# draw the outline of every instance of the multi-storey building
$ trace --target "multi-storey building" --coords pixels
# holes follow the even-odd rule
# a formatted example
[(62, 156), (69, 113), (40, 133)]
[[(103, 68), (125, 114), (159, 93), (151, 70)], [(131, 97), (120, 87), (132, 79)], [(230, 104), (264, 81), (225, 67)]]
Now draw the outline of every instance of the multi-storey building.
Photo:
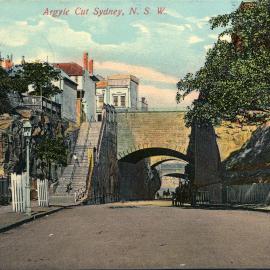
[(71, 79), (75, 81), (78, 85), (77, 90), (77, 100), (76, 104), (77, 118), (77, 123), (80, 124), (83, 120), (92, 121), (96, 121), (96, 106), (95, 99), (96, 101), (95, 92), (96, 87), (95, 83), (99, 81), (99, 78), (93, 74), (93, 59), (88, 60), (88, 53), (85, 52), (83, 55), (83, 67), (78, 64), (73, 62), (65, 63), (55, 63), (54, 66), (62, 70), (69, 75)]
[[(28, 86), (28, 92), (22, 95), (23, 99), (23, 103), (30, 106), (43, 108), (46, 103), (53, 111), (54, 103), (57, 109), (58, 107), (57, 112), (61, 118), (65, 119), (72, 122), (76, 122), (77, 115), (76, 114), (77, 85), (77, 84), (70, 76), (60, 69), (59, 80), (52, 82), (62, 90), (62, 93), (56, 95), (49, 98), (45, 98), (40, 96), (33, 96), (32, 94), (33, 90), (33, 86), (31, 85)], [(24, 68), (25, 60), (23, 56), (22, 59), (21, 64), (14, 65), (12, 61), (12, 55), (6, 59), (1, 58), (1, 67), (7, 71), (10, 76), (12, 76)], [(11, 96), (11, 93), (8, 94)]]
[(77, 120), (76, 104), (77, 100), (77, 83), (67, 74), (62, 70), (60, 70), (60, 79), (54, 83), (57, 86), (62, 90), (62, 93), (56, 95), (52, 97), (51, 96), (51, 100), (61, 105), (61, 118), (62, 118), (75, 123)]
[(138, 96), (138, 89), (139, 79), (132, 75), (125, 75), (119, 74), (115, 75), (108, 76), (106, 80), (102, 80), (96, 83), (96, 97), (97, 119), (99, 121), (101, 121), (101, 111), (104, 103), (115, 106), (116, 110), (128, 109), (128, 108), (137, 110)]

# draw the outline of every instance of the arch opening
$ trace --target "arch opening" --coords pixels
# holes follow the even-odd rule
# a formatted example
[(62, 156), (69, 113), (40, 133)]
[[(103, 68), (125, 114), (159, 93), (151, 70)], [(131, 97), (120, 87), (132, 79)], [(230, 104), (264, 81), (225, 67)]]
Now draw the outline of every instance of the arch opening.
[(171, 161), (177, 161), (181, 162), (182, 160), (181, 159), (171, 158), (166, 158), (168, 159), (163, 159), (158, 161), (151, 165), (151, 169), (153, 169), (163, 163), (165, 163)]
[(120, 159), (119, 160), (119, 161), (131, 163), (135, 164), (136, 163), (143, 159), (148, 158), (152, 156), (168, 156), (174, 158), (183, 160), (187, 162), (189, 162), (188, 157), (184, 154), (173, 149), (165, 148), (154, 147), (152, 148), (148, 148), (140, 149), (136, 151), (134, 151), (126, 155)]
[(180, 173), (168, 173), (163, 175), (161, 176), (163, 177), (167, 177), (165, 176), (169, 177), (180, 178), (186, 179), (188, 177), (184, 174)]

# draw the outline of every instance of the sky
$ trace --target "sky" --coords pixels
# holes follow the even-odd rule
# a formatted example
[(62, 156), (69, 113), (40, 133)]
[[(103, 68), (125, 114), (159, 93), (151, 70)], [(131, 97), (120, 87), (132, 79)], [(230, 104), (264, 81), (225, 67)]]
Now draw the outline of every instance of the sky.
[[(94, 72), (105, 77), (112, 74), (128, 73), (136, 76), (140, 79), (139, 90), (139, 97), (145, 96), (150, 108), (168, 108), (173, 109), (186, 108), (198, 94), (193, 93), (177, 106), (175, 99), (176, 91), (176, 83), (188, 72), (194, 73), (203, 65), (207, 51), (212, 47), (222, 29), (211, 30), (208, 22), (211, 17), (221, 14), (229, 13), (237, 8), (242, 0), (117, 0), (84, 0), (78, 1), (60, 0), (56, 1), (18, 0), (0, 0), (1, 9), (0, 24), (0, 51), (3, 57), (12, 52), (15, 63), (20, 61), (22, 54), (29, 61), (40, 60), (45, 62), (48, 56), (49, 62), (68, 62), (73, 61), (82, 65), (82, 55), (85, 50), (89, 53), (89, 57), (94, 59)], [(161, 15), (157, 13), (158, 8), (166, 8)], [(114, 11), (114, 14), (105, 15), (107, 10)]]

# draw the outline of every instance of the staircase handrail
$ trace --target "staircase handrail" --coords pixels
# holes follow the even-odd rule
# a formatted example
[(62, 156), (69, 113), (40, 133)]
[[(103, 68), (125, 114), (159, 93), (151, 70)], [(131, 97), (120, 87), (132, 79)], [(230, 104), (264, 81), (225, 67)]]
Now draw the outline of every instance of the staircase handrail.
[[(114, 114), (113, 115), (115, 114), (114, 107), (114, 106), (106, 104), (103, 106), (102, 117), (102, 123), (99, 136), (96, 152), (96, 161), (100, 160), (99, 159), (100, 152), (102, 140), (104, 132), (106, 127), (108, 116), (109, 115), (109, 117), (112, 117), (110, 114), (113, 111)], [(111, 121), (110, 118), (109, 119), (109, 121)], [(107, 113), (108, 111), (108, 115)]]
[(97, 146), (96, 153), (95, 161), (97, 162), (99, 160), (99, 156), (101, 147), (101, 144), (104, 132), (106, 125), (107, 118), (106, 111), (106, 106), (107, 106), (106, 104), (103, 108), (103, 110), (102, 114), (103, 114), (101, 127), (99, 135), (98, 142)]

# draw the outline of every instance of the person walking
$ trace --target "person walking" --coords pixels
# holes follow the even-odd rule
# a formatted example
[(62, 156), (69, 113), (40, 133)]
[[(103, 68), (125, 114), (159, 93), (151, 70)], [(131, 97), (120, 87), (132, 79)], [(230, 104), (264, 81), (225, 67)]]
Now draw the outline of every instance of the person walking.
[(78, 158), (75, 152), (73, 155), (73, 157), (75, 164), (78, 164), (76, 165), (80, 166)]

